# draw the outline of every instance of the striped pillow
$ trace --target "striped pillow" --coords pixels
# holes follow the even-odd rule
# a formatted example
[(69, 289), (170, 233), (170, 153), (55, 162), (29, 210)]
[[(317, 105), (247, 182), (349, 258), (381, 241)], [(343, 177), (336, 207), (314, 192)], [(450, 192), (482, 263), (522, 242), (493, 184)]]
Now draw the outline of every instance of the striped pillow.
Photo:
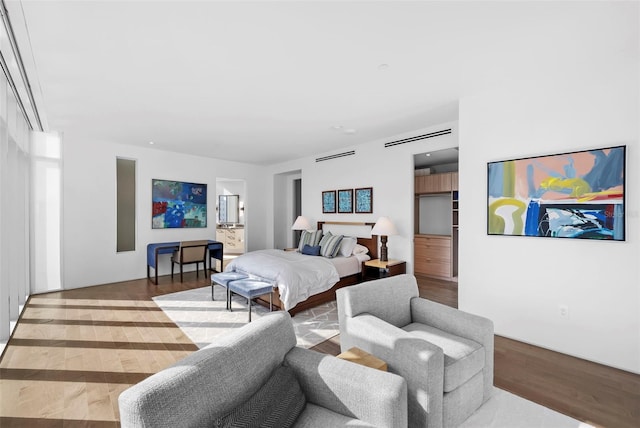
[(331, 258), (335, 257), (339, 251), (343, 235), (333, 235), (329, 232), (322, 237), (320, 243), (321, 251), (320, 255), (324, 257)]
[(314, 246), (318, 246), (322, 237), (322, 230), (318, 230), (311, 232), (304, 230), (301, 235), (301, 238), (299, 244), (298, 249), (301, 253), (305, 245)]

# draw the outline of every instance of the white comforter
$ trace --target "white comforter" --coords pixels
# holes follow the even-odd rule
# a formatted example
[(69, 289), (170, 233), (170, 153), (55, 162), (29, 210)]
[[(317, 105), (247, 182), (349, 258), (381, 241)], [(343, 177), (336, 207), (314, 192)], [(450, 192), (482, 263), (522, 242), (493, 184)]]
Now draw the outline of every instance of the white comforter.
[(332, 262), (325, 258), (321, 257), (304, 255), (294, 251), (286, 251), (273, 249), (248, 252), (234, 259), (226, 266), (225, 271), (235, 271), (244, 273), (253, 277), (258, 277), (273, 282), (279, 289), (280, 298), (284, 305), (284, 310), (289, 310), (299, 303), (305, 300), (310, 296), (330, 289), (340, 278), (338, 273)]

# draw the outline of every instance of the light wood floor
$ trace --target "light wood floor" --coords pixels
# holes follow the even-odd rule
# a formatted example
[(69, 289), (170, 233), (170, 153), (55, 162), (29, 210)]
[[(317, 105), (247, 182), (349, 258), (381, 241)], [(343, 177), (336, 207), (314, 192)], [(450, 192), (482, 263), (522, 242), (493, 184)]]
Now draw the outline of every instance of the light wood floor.
[[(208, 285), (207, 278), (190, 273), (185, 275), (185, 283), (172, 282), (169, 276), (161, 277), (159, 286), (148, 283), (146, 279), (46, 294), (31, 297), (0, 361), (0, 427), (118, 427), (117, 396), (125, 389), (198, 349), (150, 299), (154, 296)], [(495, 384), (499, 387), (596, 426), (611, 427), (640, 427), (640, 376), (596, 364), (496, 336), (495, 368)], [(457, 284), (418, 277), (421, 296), (457, 307)], [(315, 347), (318, 351), (335, 355), (340, 353), (338, 336)]]

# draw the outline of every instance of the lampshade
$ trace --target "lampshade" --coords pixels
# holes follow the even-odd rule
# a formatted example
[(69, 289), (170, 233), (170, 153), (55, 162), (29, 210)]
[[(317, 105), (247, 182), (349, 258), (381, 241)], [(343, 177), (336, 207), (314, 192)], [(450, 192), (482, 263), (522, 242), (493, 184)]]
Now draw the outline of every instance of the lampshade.
[(302, 216), (298, 216), (291, 228), (293, 230), (308, 230), (312, 229), (308, 219), (306, 217)]
[(380, 217), (370, 232), (374, 235), (382, 236), (386, 236), (397, 235), (398, 233), (396, 228), (389, 218), (385, 217)]
[(389, 218), (385, 217), (380, 217), (372, 229), (370, 234), (380, 236), (381, 242), (379, 260), (383, 262), (388, 262), (387, 237), (391, 235), (397, 235), (397, 230), (394, 225)]

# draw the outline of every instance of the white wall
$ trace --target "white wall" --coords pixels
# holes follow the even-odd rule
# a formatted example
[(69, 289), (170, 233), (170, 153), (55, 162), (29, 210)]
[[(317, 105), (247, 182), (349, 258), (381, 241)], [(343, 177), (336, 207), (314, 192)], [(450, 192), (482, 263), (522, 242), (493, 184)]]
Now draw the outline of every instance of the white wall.
[[(389, 237), (387, 245), (389, 258), (407, 261), (407, 272), (413, 272), (414, 191), (414, 154), (448, 148), (457, 147), (457, 124), (452, 122), (395, 136), (382, 140), (374, 141), (335, 152), (319, 153), (315, 157), (302, 159), (271, 167), (271, 173), (275, 175), (294, 170), (302, 169), (302, 214), (314, 224), (318, 221), (375, 222), (381, 216), (388, 216), (397, 227), (399, 235)], [(356, 188), (373, 186), (373, 214), (322, 214), (321, 191)], [(384, 143), (448, 128), (453, 128), (451, 134), (386, 148)], [(357, 154), (321, 162), (315, 162), (315, 158), (350, 150), (354, 149)]]
[[(264, 180), (265, 168), (257, 166), (219, 160), (112, 143), (88, 142), (67, 134), (65, 138), (63, 160), (63, 286), (67, 289), (146, 277), (146, 247), (147, 243), (199, 239), (215, 239), (215, 199), (217, 177), (246, 180), (246, 198), (252, 202), (245, 206), (245, 229), (248, 250), (265, 247), (265, 234), (263, 208), (266, 204), (266, 196)], [(175, 180), (208, 184), (208, 227), (204, 229), (151, 229), (151, 182), (152, 178)], [(136, 159), (137, 201), (137, 237), (136, 252), (116, 253), (115, 196), (115, 173), (116, 157)], [(159, 268), (160, 274), (168, 274), (170, 270), (169, 258), (163, 256)]]
[[(638, 63), (625, 64), (602, 64), (602, 68), (569, 75), (539, 74), (534, 88), (527, 79), (462, 99), (460, 105), (460, 129), (459, 308), (489, 317), (494, 321), (497, 334), (633, 372), (640, 373), (640, 240), (639, 236), (640, 152), (638, 125), (639, 105)], [(627, 144), (626, 195), (626, 242), (499, 236), (487, 236), (487, 162), (617, 145)], [(559, 305), (568, 305), (569, 320), (559, 317)]]

